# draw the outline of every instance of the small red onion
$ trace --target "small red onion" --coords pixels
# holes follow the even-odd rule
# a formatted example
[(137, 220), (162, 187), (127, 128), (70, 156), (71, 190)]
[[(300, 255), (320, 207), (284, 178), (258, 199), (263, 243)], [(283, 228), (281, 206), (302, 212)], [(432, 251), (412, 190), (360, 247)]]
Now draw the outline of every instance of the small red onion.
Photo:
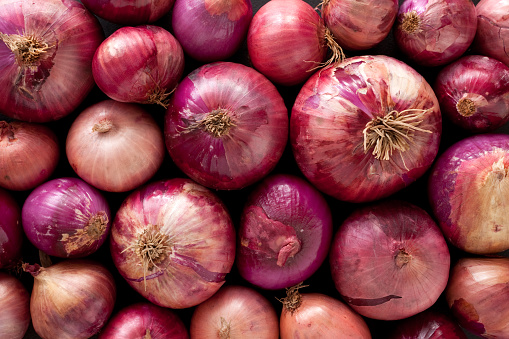
[(21, 258), (23, 241), (23, 230), (21, 224), (21, 211), (17, 201), (13, 197), (10, 192), (0, 188), (0, 269), (10, 267), (14, 267)]
[(279, 339), (279, 320), (273, 306), (265, 297), (255, 290), (245, 286), (230, 285), (224, 286), (213, 296), (196, 307), (191, 319), (190, 332), (192, 338), (211, 339), (244, 338), (271, 339)]
[(446, 241), (439, 228), (431, 217), (423, 209), (403, 201), (395, 200), (380, 202), (373, 205), (358, 208), (343, 222), (333, 241), (330, 257), (332, 276), (337, 289), (344, 299), (351, 307), (362, 315), (371, 318), (383, 320), (398, 320), (412, 316), (427, 309), (435, 303), (446, 287), (450, 266), (450, 256)]
[(273, 84), (252, 68), (232, 62), (217, 62), (199, 67), (182, 80), (174, 93), (165, 118), (165, 129), (166, 146), (173, 161), (186, 175), (204, 186), (216, 189), (241, 189), (263, 178), (275, 167), (283, 153), (288, 139), (288, 112), (283, 99)]
[(31, 319), (30, 312), (30, 294), (21, 282), (16, 278), (6, 273), (0, 272), (0, 338), (16, 339), (20, 339), (24, 338), (30, 324)]
[(145, 24), (152, 23), (160, 19), (170, 11), (174, 4), (175, 0), (139, 0), (135, 1), (127, 0), (82, 0), (83, 4), (92, 12), (99, 17), (116, 24), (134, 26)]
[(166, 152), (162, 130), (151, 115), (141, 107), (135, 104), (117, 102), (113, 100), (105, 100), (87, 108), (79, 114), (70, 127), (66, 142), (66, 152), (68, 160), (74, 170), (83, 180), (101, 190), (113, 192), (125, 192), (138, 187), (152, 178), (162, 164)]
[(477, 53), (494, 58), (509, 66), (509, 51), (507, 47), (509, 44), (509, 18), (506, 13), (509, 13), (509, 0), (481, 0), (476, 4), (477, 22), (477, 29), (475, 38), (473, 43), (473, 47)]
[(447, 314), (428, 309), (414, 316), (403, 320), (396, 325), (396, 331), (388, 339), (468, 339), (465, 333), (454, 319)]

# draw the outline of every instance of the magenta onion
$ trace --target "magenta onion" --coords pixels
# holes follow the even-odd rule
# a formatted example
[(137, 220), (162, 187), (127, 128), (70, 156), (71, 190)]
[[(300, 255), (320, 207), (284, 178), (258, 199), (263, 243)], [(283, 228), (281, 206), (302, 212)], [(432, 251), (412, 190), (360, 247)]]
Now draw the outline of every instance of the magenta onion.
[(114, 263), (120, 273), (133, 288), (150, 301), (160, 306), (174, 308), (186, 308), (194, 306), (211, 297), (223, 285), (226, 276), (232, 268), (235, 256), (235, 231), (229, 214), (221, 200), (211, 191), (191, 180), (175, 178), (169, 180), (153, 182), (134, 191), (126, 198), (117, 212), (112, 228), (110, 248)]
[(110, 98), (122, 102), (131, 102), (145, 104), (151, 104), (156, 103), (166, 107), (169, 94), (174, 90), (183, 73), (184, 67), (184, 53), (180, 44), (170, 32), (158, 26), (149, 25), (134, 27), (121, 27), (103, 41), (97, 50), (93, 58), (92, 67), (93, 76), (99, 88)]
[(32, 274), (34, 281), (30, 303), (30, 311), (34, 329), (38, 335), (44, 339), (65, 338), (72, 339), (89, 338), (100, 331), (112, 313), (116, 297), (116, 288), (113, 276), (105, 267), (98, 263), (83, 259), (69, 259), (47, 267), (41, 267), (36, 264), (32, 265), (24, 264), (24, 270)]
[(293, 106), (290, 122), (290, 138), (294, 156), (301, 171), (319, 190), (340, 200), (355, 202), (371, 201), (388, 196), (407, 186), (423, 175), (431, 165), (437, 154), (441, 133), (441, 116), (438, 102), (432, 89), (423, 77), (404, 63), (393, 58), (379, 55), (355, 57), (316, 73), (302, 87)]
[(437, 160), (431, 172), (428, 191), (431, 205), (434, 213), (447, 239), (455, 246), (467, 252), (479, 254), (485, 254), (501, 252), (509, 249), (509, 184), (509, 135), (501, 134), (482, 134), (465, 138), (449, 147)]
[(442, 69), (437, 76), (434, 89), (440, 104), (442, 114), (455, 124), (468, 131), (475, 133), (481, 133), (493, 131), (509, 121), (509, 67), (493, 58), (477, 55), (471, 55), (463, 57)]
[(328, 253), (332, 237), (332, 216), (327, 202), (317, 190), (305, 180), (295, 176), (283, 174), (278, 174), (264, 179), (251, 193), (241, 215), (240, 226), (238, 232), (238, 246), (236, 264), (241, 276), (249, 282), (257, 286), (267, 289), (279, 289), (289, 287), (309, 278), (322, 264)]
[(177, 313), (172, 310), (155, 305), (149, 302), (139, 302), (123, 308), (111, 318), (107, 324), (99, 334), (98, 339), (129, 339), (133, 338), (154, 339), (186, 339), (190, 337), (184, 324)]
[(60, 150), (58, 140), (56, 134), (47, 126), (38, 124), (18, 121), (13, 121), (9, 123), (5, 121), (0, 121), (0, 186), (10, 190), (20, 191), (32, 189), (45, 181), (49, 178), (56, 168), (60, 157)]
[(261, 294), (250, 287), (234, 285), (224, 286), (215, 294), (210, 298), (197, 306), (194, 311), (191, 319), (190, 332), (192, 338), (211, 339), (244, 338), (271, 339), (279, 339), (279, 321), (275, 310), (271, 303)]
[(445, 295), (448, 304), (460, 325), (477, 335), (486, 338), (509, 338), (509, 258), (466, 258), (459, 259), (458, 263), (452, 268), (450, 278)]
[(400, 6), (394, 29), (395, 40), (400, 50), (416, 63), (426, 66), (440, 66), (451, 62), (457, 59), (465, 53), (472, 43), (476, 34), (477, 24), (476, 8), (472, 0), (404, 0)]
[(0, 113), (10, 117), (26, 121), (45, 122), (59, 119), (71, 113), (83, 101), (94, 85), (91, 67), (92, 59), (96, 49), (104, 38), (102, 28), (97, 19), (77, 0), (42, 0), (38, 1), (20, 0), (0, 0), (0, 72)]
[(171, 24), (176, 38), (180, 41), (183, 49), (191, 57), (202, 62), (208, 62), (224, 60), (230, 57), (238, 50), (245, 39), (253, 14), (251, 0), (176, 0), (172, 12)]
[(337, 289), (347, 303), (360, 314), (370, 318), (385, 320), (396, 320), (409, 317), (425, 310), (434, 304), (446, 287), (450, 266), (450, 256), (446, 241), (439, 228), (427, 212), (416, 206), (404, 201), (392, 200), (358, 208), (343, 222), (334, 238), (330, 254), (330, 262), (333, 280)]
[(403, 320), (396, 325), (396, 331), (388, 338), (393, 339), (467, 339), (467, 336), (455, 320), (447, 314), (429, 309), (414, 316)]
[(0, 188), (0, 269), (10, 267), (14, 267), (21, 258), (23, 241), (23, 230), (21, 224), (21, 211), (17, 201), (13, 197), (10, 192)]
[(30, 312), (30, 294), (21, 282), (16, 278), (6, 273), (0, 272), (0, 338), (16, 339), (20, 339), (24, 338), (30, 324), (31, 319)]
[(113, 192), (125, 192), (138, 187), (152, 178), (162, 164), (166, 152), (162, 130), (151, 115), (141, 107), (135, 104), (117, 102), (113, 100), (106, 100), (90, 106), (80, 113), (73, 122), (68, 132), (66, 143), (66, 152), (68, 160), (74, 170), (83, 180), (101, 190)]
[(509, 18), (507, 14), (509, 11), (509, 0), (481, 0), (476, 4), (477, 22), (477, 29), (475, 38), (473, 44), (476, 53), (494, 58), (509, 66), (509, 52), (506, 46), (509, 45)]
[(141, 0), (136, 1), (124, 0), (82, 0), (83, 4), (92, 12), (99, 17), (116, 24), (134, 26), (145, 24), (152, 23), (160, 19), (170, 11), (174, 4), (175, 0)]
[(230, 62), (217, 62), (199, 67), (183, 79), (172, 96), (172, 100), (165, 116), (164, 128), (167, 148), (172, 159), (179, 168), (192, 179), (205, 186), (216, 189), (241, 189), (263, 178), (275, 167), (283, 153), (288, 139), (288, 112), (283, 99), (273, 84), (262, 75), (253, 69), (244, 65)]

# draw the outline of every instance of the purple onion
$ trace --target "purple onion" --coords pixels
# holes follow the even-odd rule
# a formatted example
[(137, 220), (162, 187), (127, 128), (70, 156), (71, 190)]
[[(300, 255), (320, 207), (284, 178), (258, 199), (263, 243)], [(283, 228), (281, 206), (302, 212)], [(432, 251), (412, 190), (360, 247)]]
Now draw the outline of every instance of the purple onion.
[(0, 188), (0, 269), (13, 266), (21, 257), (23, 238), (23, 231), (21, 225), (21, 211), (17, 202), (8, 191)]
[(143, 24), (153, 23), (161, 18), (170, 11), (176, 0), (139, 0), (135, 1), (129, 0), (82, 0), (82, 2), (91, 12), (99, 17), (116, 24), (123, 25), (135, 26)]
[(31, 319), (29, 306), (30, 300), (30, 294), (21, 282), (15, 277), (0, 271), (0, 338), (13, 339), (20, 339), (24, 338), (30, 324)]
[(403, 320), (397, 324), (397, 330), (388, 338), (393, 339), (437, 339), (441, 338), (446, 339), (467, 339), (467, 336), (455, 320), (447, 314), (429, 309), (409, 318)]
[(509, 13), (509, 0), (481, 0), (476, 4), (477, 20), (477, 30), (473, 45), (476, 53), (492, 57), (500, 61), (509, 66), (509, 51), (507, 47), (509, 44), (509, 16), (506, 14)]

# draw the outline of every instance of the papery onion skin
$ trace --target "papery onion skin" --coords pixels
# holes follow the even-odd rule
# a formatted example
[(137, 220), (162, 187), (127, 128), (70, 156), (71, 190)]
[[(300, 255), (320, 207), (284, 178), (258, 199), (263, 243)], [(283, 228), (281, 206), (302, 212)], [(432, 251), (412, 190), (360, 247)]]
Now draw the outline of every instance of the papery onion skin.
[(66, 141), (66, 154), (71, 167), (84, 181), (101, 190), (111, 192), (125, 192), (136, 188), (143, 184), (153, 177), (162, 164), (166, 152), (162, 130), (150, 114), (140, 106), (130, 103), (122, 103), (111, 100), (104, 100), (87, 108), (78, 115), (69, 129)]
[(184, 53), (180, 44), (172, 34), (162, 27), (151, 25), (144, 25), (135, 27), (125, 26), (118, 29), (105, 39), (98, 48), (93, 58), (92, 69), (94, 79), (99, 88), (110, 98), (122, 102), (131, 102), (145, 104), (157, 103), (165, 106), (168, 97), (175, 87), (182, 76), (184, 69)]
[(1, 0), (0, 5), (0, 20), (3, 24), (0, 29), (0, 33), (13, 37), (23, 32), (23, 36), (34, 36), (42, 48), (47, 44), (45, 52), (36, 60), (27, 64), (18, 64), (14, 55), (5, 43), (5, 35), (0, 43), (0, 89), (0, 113), (12, 118), (33, 122), (47, 122), (60, 119), (74, 111), (93, 88), (94, 84), (91, 67), (92, 59), (96, 49), (105, 37), (100, 22), (77, 0), (46, 0), (34, 2), (27, 0)]
[(279, 339), (279, 321), (274, 308), (270, 302), (261, 294), (250, 287), (237, 285), (228, 285), (223, 287), (213, 296), (196, 307), (191, 319), (190, 332), (192, 338), (212, 339), (221, 338), (242, 338), (275, 339)]
[(337, 289), (347, 303), (360, 314), (370, 318), (382, 320), (398, 320), (412, 316), (427, 309), (435, 303), (446, 287), (450, 266), (450, 253), (440, 229), (426, 211), (408, 202), (397, 200), (387, 200), (358, 208), (343, 222), (334, 238), (330, 254), (330, 261), (332, 276)]
[(177, 313), (170, 309), (161, 307), (148, 302), (139, 302), (123, 308), (115, 314), (112, 317), (99, 334), (98, 339), (129, 339), (133, 338), (156, 339), (188, 339), (189, 335), (187, 329)]
[(466, 252), (478, 254), (488, 254), (501, 252), (509, 249), (509, 221), (507, 217), (509, 209), (509, 135), (501, 134), (482, 134), (468, 137), (450, 146), (437, 160), (430, 174), (428, 186), (428, 194), (432, 210), (446, 238), (455, 246)]
[(454, 319), (447, 314), (429, 309), (414, 316), (403, 320), (396, 325), (396, 329), (393, 334), (388, 338), (393, 339), (437, 339), (444, 338), (451, 339), (468, 339), (465, 333)]
[(445, 294), (447, 302), (459, 324), (473, 333), (485, 338), (509, 338), (509, 258), (474, 258), (464, 257), (459, 260), (452, 269), (450, 279)]
[[(344, 62), (317, 72), (302, 86), (293, 106), (290, 121), (290, 139), (294, 156), (301, 171), (310, 182), (321, 191), (337, 199), (352, 202), (364, 202), (377, 200), (395, 193), (420, 178), (431, 165), (437, 154), (441, 136), (441, 115), (438, 101), (432, 89), (425, 79), (414, 70), (402, 62), (390, 57), (379, 55), (347, 58)], [(421, 130), (408, 131), (411, 135), (408, 147), (404, 152), (394, 148), (388, 160), (373, 154), (373, 148), (364, 150), (364, 131), (370, 123), (388, 116), (391, 111), (402, 112), (401, 117), (407, 117), (413, 114), (422, 114), (414, 121)]]
[(260, 180), (272, 171), (282, 156), (288, 139), (288, 111), (282, 98), (275, 86), (262, 75), (253, 69), (241, 64), (222, 61), (204, 65), (193, 71), (181, 81), (173, 95), (172, 100), (165, 116), (164, 129), (167, 150), (175, 163), (190, 178), (207, 187), (222, 190), (232, 190), (241, 189)]
[(332, 215), (327, 202), (318, 190), (306, 181), (296, 176), (284, 174), (278, 174), (268, 177), (258, 184), (251, 193), (241, 215), (240, 226), (238, 230), (238, 250), (236, 258), (237, 269), (242, 277), (252, 284), (265, 289), (279, 289), (289, 287), (309, 278), (321, 265), (328, 254), (332, 237)]
[(253, 16), (253, 12), (252, 5), (250, 0), (238, 0), (234, 1), (226, 0), (176, 0), (172, 12), (172, 27), (176, 38), (180, 41), (185, 52), (194, 59), (205, 63), (214, 61), (225, 60), (231, 57), (240, 47), (246, 37), (249, 26)]
[(472, 133), (482, 133), (491, 132), (506, 124), (509, 120), (509, 67), (497, 60), (489, 57), (477, 55), (465, 56), (443, 68), (438, 74), (434, 86), (434, 90), (440, 104), (442, 114), (455, 124)]
[(509, 66), (509, 52), (506, 46), (509, 45), (509, 17), (506, 16), (509, 11), (509, 1), (505, 0), (481, 0), (476, 4), (477, 22), (477, 29), (475, 38), (472, 46), (476, 53), (492, 57), (500, 61)]
[(30, 312), (30, 294), (21, 282), (15, 277), (0, 271), (0, 338), (19, 339), (24, 338), (30, 324), (31, 319)]
[(420, 65), (431, 67), (444, 65), (457, 59), (465, 53), (472, 43), (476, 34), (477, 24), (476, 8), (472, 0), (406, 0), (400, 5), (394, 29), (395, 40), (400, 50), (414, 62)]
[(18, 260), (21, 259), (23, 240), (23, 230), (21, 224), (21, 210), (17, 202), (9, 191), (0, 188), (0, 269), (16, 266)]
[(160, 19), (171, 10), (174, 4), (175, 0), (149, 0), (135, 1), (135, 2), (127, 0), (82, 0), (83, 4), (93, 13), (99, 17), (116, 24), (134, 26), (152, 23)]
[[(221, 200), (211, 191), (189, 179), (176, 178), (151, 183), (136, 190), (126, 198), (117, 212), (111, 231), (110, 248), (114, 263), (122, 276), (133, 288), (150, 301), (157, 305), (177, 309), (192, 307), (208, 299), (224, 284), (226, 276), (232, 268), (235, 256), (235, 231), (229, 214)], [(155, 264), (145, 266), (146, 262), (137, 254), (147, 246), (146, 238), (159, 240), (155, 248), (162, 250), (151, 261)]]

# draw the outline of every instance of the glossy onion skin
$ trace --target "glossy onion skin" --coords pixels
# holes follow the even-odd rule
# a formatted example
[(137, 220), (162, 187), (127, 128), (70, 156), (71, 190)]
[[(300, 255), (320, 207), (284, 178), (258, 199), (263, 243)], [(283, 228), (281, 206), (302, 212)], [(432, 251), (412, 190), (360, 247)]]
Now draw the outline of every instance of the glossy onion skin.
[[(441, 135), (441, 115), (438, 102), (430, 86), (423, 77), (407, 65), (393, 58), (379, 55), (347, 58), (344, 62), (317, 72), (306, 82), (299, 92), (293, 107), (290, 120), (290, 139), (294, 156), (301, 171), (319, 190), (340, 200), (355, 202), (373, 201), (390, 195), (407, 186), (423, 175), (431, 165), (437, 154)], [(411, 146), (408, 150), (402, 152), (395, 150), (389, 160), (377, 159), (370, 150), (366, 153), (363, 148), (364, 139), (363, 130), (374, 117), (382, 117), (392, 110), (400, 112), (409, 109), (428, 110), (424, 115), (418, 127), (430, 132), (415, 132)]]
[(255, 290), (245, 286), (229, 285), (223, 287), (213, 296), (196, 307), (191, 319), (190, 332), (192, 338), (211, 339), (223, 338), (223, 337), (217, 334), (222, 331), (230, 336), (224, 338), (246, 338), (269, 339), (279, 339), (279, 320), (275, 310), (272, 305), (265, 297)]
[(20, 281), (15, 277), (0, 271), (0, 338), (17, 339), (22, 339), (27, 331), (31, 321), (29, 301), (30, 303), (30, 294)]
[(15, 266), (18, 260), (21, 259), (23, 239), (23, 231), (21, 223), (21, 210), (17, 202), (9, 191), (0, 188), (0, 269)]
[(85, 98), (94, 86), (91, 66), (94, 52), (104, 38), (104, 34), (99, 21), (77, 0), (44, 0), (40, 1), (18, 0), (1, 0), (0, 5), (0, 32), (9, 35), (23, 32), (27, 35), (33, 35), (42, 39), (51, 47), (44, 55), (44, 59), (37, 64), (35, 76), (28, 66), (19, 67), (11, 51), (4, 43), (0, 42), (0, 103), (0, 113), (19, 120), (35, 122), (47, 122), (59, 119), (71, 113)]
[[(484, 133), (493, 131), (502, 126), (509, 121), (509, 67), (497, 60), (489, 57), (478, 55), (465, 56), (443, 68), (438, 74), (434, 85), (434, 89), (440, 104), (442, 114), (458, 126), (473, 133)], [(460, 112), (457, 106), (461, 100), (469, 100), (475, 104), (475, 112), (471, 115), (466, 116)]]
[[(232, 268), (235, 256), (235, 231), (230, 216), (219, 198), (208, 189), (188, 179), (178, 178), (151, 183), (136, 190), (125, 199), (117, 213), (111, 230), (110, 247), (114, 263), (122, 276), (133, 288), (150, 301), (157, 305), (176, 309), (192, 307), (211, 297), (225, 283), (225, 278)], [(161, 262), (147, 271), (144, 279), (144, 270), (140, 259), (132, 245), (136, 243), (140, 234), (146, 230), (154, 228), (170, 237), (169, 249)]]
[(476, 4), (477, 22), (477, 32), (473, 43), (473, 47), (477, 53), (494, 58), (509, 66), (509, 52), (506, 47), (509, 43), (509, 18), (507, 14), (509, 11), (509, 1), (505, 0), (481, 0)]
[(347, 303), (360, 314), (370, 318), (382, 320), (397, 320), (407, 318), (425, 310), (434, 304), (446, 287), (450, 266), (450, 256), (447, 244), (439, 228), (427, 212), (416, 206), (404, 201), (388, 200), (356, 209), (343, 223), (336, 234), (330, 251), (330, 261), (332, 276), (337, 289)]
[[(217, 62), (204, 65), (193, 71), (181, 81), (173, 95), (172, 100), (165, 116), (164, 128), (167, 150), (177, 166), (192, 179), (209, 188), (229, 190), (243, 188), (254, 183), (267, 175), (275, 167), (283, 153), (288, 139), (288, 111), (282, 98), (275, 86), (262, 75), (253, 69), (244, 65), (231, 62)], [(218, 137), (202, 128), (190, 128), (218, 109), (225, 109), (235, 125), (230, 128), (226, 134)]]
[[(237, 269), (242, 277), (252, 284), (265, 289), (278, 289), (287, 288), (307, 279), (319, 268), (327, 256), (332, 238), (332, 215), (326, 200), (313, 186), (306, 181), (298, 177), (284, 174), (276, 174), (261, 181), (250, 195), (241, 215), (240, 226), (238, 232), (238, 250), (236, 260)], [(285, 253), (287, 248), (297, 245), (296, 251), (290, 250), (289, 256)], [(280, 263), (280, 258), (284, 258)]]
[(452, 269), (449, 283), (445, 292), (447, 302), (459, 324), (473, 333), (485, 338), (509, 338), (509, 258), (470, 258), (466, 257), (460, 259)]
[(129, 0), (82, 0), (83, 4), (93, 13), (107, 21), (121, 25), (135, 26), (145, 24), (152, 23), (160, 19), (171, 10), (174, 4), (175, 0), (139, 0), (135, 1)]
[(388, 339), (468, 339), (465, 333), (454, 319), (447, 314), (429, 309), (414, 316), (405, 319), (398, 323), (397, 323), (395, 332)]
[(482, 254), (498, 253), (509, 249), (509, 221), (507, 217), (509, 210), (509, 135), (501, 134), (482, 134), (466, 138), (452, 145), (439, 157), (430, 174), (428, 191), (431, 207), (446, 238), (455, 246), (469, 253)]

